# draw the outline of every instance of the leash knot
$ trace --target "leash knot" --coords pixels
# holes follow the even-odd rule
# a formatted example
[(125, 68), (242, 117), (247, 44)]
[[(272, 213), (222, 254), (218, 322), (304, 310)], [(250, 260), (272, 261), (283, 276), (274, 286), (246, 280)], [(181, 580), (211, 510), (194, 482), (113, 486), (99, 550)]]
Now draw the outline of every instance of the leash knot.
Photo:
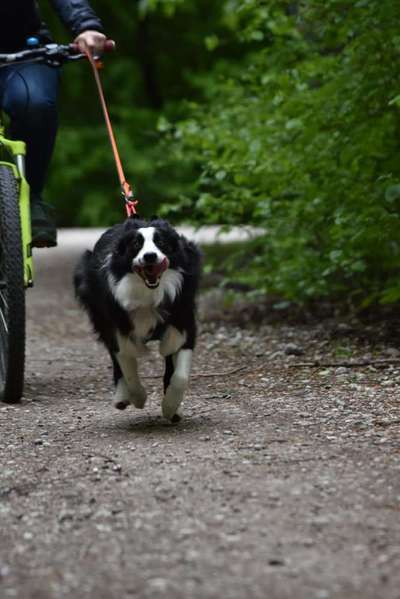
[(137, 213), (136, 209), (137, 203), (138, 205), (138, 200), (126, 199), (125, 202), (126, 210), (128, 218), (136, 214)]

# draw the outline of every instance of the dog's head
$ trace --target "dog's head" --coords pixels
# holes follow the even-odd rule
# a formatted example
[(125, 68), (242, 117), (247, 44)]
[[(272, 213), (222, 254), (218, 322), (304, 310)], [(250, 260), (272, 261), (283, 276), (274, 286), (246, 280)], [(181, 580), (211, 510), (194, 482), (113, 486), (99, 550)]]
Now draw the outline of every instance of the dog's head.
[(148, 288), (153, 289), (158, 288), (163, 273), (169, 268), (175, 268), (179, 265), (180, 237), (176, 231), (170, 226), (168, 222), (161, 219), (153, 219), (148, 222), (137, 220), (129, 221), (124, 232), (118, 242), (117, 253), (124, 263), (128, 271), (137, 273)]

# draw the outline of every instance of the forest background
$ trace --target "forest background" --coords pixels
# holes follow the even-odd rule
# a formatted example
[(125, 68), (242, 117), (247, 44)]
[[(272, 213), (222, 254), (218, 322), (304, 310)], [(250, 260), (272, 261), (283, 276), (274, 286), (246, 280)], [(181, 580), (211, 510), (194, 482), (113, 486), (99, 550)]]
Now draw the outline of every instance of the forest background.
[[(229, 259), (237, 280), (254, 293), (267, 294), (298, 302), (326, 297), (343, 299), (361, 307), (377, 303), (394, 303), (400, 301), (400, 4), (391, 0), (325, 1), (249, 0), (92, 0), (92, 5), (102, 19), (108, 36), (117, 42), (117, 52), (106, 57), (103, 78), (127, 174), (140, 199), (140, 211), (145, 217), (157, 213), (176, 223), (251, 225), (265, 232), (247, 245), (232, 247)], [(87, 64), (77, 63), (64, 67), (60, 133), (47, 194), (56, 203), (60, 225), (105, 226), (121, 220), (122, 213), (115, 172), (92, 77)], [(57, 41), (69, 40), (50, 5), (39, 3)]]

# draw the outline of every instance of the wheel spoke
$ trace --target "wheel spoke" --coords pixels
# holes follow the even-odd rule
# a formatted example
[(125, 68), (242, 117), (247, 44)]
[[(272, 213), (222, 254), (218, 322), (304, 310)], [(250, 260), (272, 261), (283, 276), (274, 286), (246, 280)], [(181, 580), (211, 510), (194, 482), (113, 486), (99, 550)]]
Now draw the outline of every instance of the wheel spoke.
[(8, 344), (8, 334), (7, 313), (8, 309), (7, 307), (7, 303), (4, 292), (0, 292), (0, 390), (2, 391), (5, 383), (7, 368)]
[(8, 333), (7, 317), (8, 309), (7, 302), (3, 293), (1, 291), (0, 294), (0, 325), (7, 335)]
[(7, 281), (4, 269), (4, 261), (3, 259), (4, 255), (2, 243), (0, 245), (0, 392), (3, 392), (6, 381), (7, 366), (8, 360), (8, 332), (9, 332), (7, 320), (8, 310), (8, 306), (6, 297)]
[(5, 382), (7, 367), (7, 360), (6, 355), (7, 357), (7, 352), (2, 350), (0, 353), (0, 391), (2, 391), (2, 387), (4, 386)]

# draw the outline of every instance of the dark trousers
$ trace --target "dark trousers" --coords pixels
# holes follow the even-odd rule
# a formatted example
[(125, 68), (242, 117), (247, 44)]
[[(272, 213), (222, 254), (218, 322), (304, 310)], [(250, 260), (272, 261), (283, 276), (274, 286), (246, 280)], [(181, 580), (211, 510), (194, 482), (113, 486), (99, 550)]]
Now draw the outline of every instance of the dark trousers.
[(26, 175), (33, 194), (40, 194), (43, 189), (54, 146), (58, 126), (57, 109), (57, 99), (59, 84), (59, 69), (42, 64), (27, 64), (15, 65), (0, 68), (0, 107), (11, 117), (11, 128), (9, 133), (11, 138), (24, 141), (27, 146)]

